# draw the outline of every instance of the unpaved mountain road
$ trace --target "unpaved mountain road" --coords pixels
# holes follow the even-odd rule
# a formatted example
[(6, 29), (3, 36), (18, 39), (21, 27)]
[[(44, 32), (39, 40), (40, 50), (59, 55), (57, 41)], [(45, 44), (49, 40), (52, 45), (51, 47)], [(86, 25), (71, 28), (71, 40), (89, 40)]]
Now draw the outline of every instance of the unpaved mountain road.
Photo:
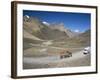
[(83, 50), (79, 51), (78, 51), (72, 54), (72, 57), (68, 57), (66, 58), (60, 59), (60, 55), (55, 55), (44, 57), (38, 57), (40, 58), (34, 57), (24, 57), (23, 60), (24, 65), (23, 66), (24, 69), (28, 69), (41, 68), (48, 68), (52, 67), (50, 68), (59, 67), (68, 67), (83, 66), (89, 66), (90, 64), (90, 54), (85, 55), (83, 54)]

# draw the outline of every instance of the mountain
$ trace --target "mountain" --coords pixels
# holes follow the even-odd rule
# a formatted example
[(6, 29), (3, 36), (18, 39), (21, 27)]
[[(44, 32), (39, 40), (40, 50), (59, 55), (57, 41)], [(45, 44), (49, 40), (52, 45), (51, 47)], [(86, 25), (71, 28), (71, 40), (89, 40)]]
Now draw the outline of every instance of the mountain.
[(90, 35), (91, 37), (90, 33), (91, 35), (91, 30), (87, 30), (83, 33), (82, 33), (77, 36), (75, 36), (71, 38), (66, 39), (64, 38), (57, 40), (53, 41), (52, 47), (53, 46), (58, 47), (62, 47), (67, 48), (65, 47), (72, 48), (77, 48), (90, 46), (91, 39)]
[(68, 39), (67, 42), (69, 45), (72, 45), (75, 46), (73, 45), (78, 46), (90, 46), (90, 42), (91, 38), (90, 35), (91, 37), (91, 33), (90, 29), (88, 30), (87, 30), (83, 33), (75, 37)]
[(40, 44), (44, 41), (43, 40), (36, 37), (30, 33), (25, 30), (23, 30), (23, 35), (24, 33), (23, 37), (23, 41), (24, 49), (31, 48), (33, 46), (30, 44)]
[[(30, 44), (40, 44), (45, 40), (39, 39), (41, 38), (34, 36), (36, 35), (31, 34), (34, 32), (32, 31), (36, 31), (40, 30), (39, 23), (38, 25), (39, 21), (37, 18), (32, 19), (34, 18), (28, 16), (27, 14), (25, 17), (24, 15), (23, 22), (23, 38), (24, 42), (23, 40), (24, 49), (30, 48), (33, 46)], [(33, 27), (33, 25), (34, 25), (34, 26)], [(42, 26), (41, 25), (41, 27), (42, 27)]]
[(56, 30), (63, 31), (64, 32), (71, 38), (78, 35), (79, 33), (74, 32), (67, 28), (65, 28), (63, 23), (58, 23), (60, 24), (51, 24), (50, 27), (51, 29)]
[(39, 37), (36, 37), (30, 33), (25, 30), (23, 30), (24, 38), (27, 38), (40, 41), (44, 41), (43, 40), (38, 38)]
[[(59, 44), (62, 44), (63, 47), (64, 45), (71, 46), (89, 46), (90, 44), (90, 30), (88, 30), (83, 33), (77, 33), (72, 31), (66, 27), (66, 29), (63, 23), (50, 24), (50, 23), (43, 21), (42, 22), (39, 18), (33, 17), (26, 15), (25, 17), (24, 15), (23, 22), (23, 27), (24, 31), (23, 29), (24, 35), (24, 44), (26, 47), (24, 48), (28, 48), (32, 46), (30, 45), (31, 43), (34, 44), (41, 44), (46, 41), (51, 40), (52, 40), (55, 46), (55, 44), (58, 45), (59, 47)], [(56, 43), (57, 41), (57, 44)], [(64, 43), (61, 43), (62, 42)]]
[(83, 33), (78, 36), (81, 40), (81, 44), (82, 43), (85, 45), (90, 46), (91, 36), (91, 30), (89, 30), (91, 29), (87, 30)]
[[(60, 29), (60, 25), (59, 27), (58, 25), (59, 29), (52, 29), (51, 26), (52, 25), (50, 25), (45, 22), (44, 22), (37, 18), (33, 17), (24, 16), (24, 21), (23, 19), (24, 23), (23, 21), (24, 29), (25, 30), (29, 33), (40, 39), (47, 40), (53, 40), (58, 39), (63, 37), (68, 38), (70, 37), (68, 35), (64, 30)], [(64, 27), (63, 25), (62, 27)]]

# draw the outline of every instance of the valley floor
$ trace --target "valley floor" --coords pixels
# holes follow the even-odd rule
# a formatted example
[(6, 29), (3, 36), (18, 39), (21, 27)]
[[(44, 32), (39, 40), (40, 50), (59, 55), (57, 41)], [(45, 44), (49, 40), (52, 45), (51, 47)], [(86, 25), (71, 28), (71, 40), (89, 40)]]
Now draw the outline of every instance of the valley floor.
[(68, 57), (66, 58), (60, 59), (60, 55), (53, 55), (38, 57), (24, 56), (23, 61), (23, 69), (31, 69), (46, 68), (53, 68), (68, 67), (75, 67), (86, 66), (90, 66), (91, 64), (91, 63), (90, 59), (91, 61), (90, 56), (92, 55), (88, 54), (84, 55), (83, 52), (83, 50), (79, 50), (81, 51), (74, 52), (72, 55), (72, 57)]

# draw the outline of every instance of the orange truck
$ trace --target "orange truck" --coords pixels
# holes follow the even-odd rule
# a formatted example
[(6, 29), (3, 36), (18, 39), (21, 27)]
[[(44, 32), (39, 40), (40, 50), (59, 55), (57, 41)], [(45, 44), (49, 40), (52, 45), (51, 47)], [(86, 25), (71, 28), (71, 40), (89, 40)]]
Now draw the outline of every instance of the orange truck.
[(67, 58), (68, 57), (72, 57), (72, 52), (68, 51), (69, 50), (65, 50), (61, 52), (60, 53), (60, 59)]

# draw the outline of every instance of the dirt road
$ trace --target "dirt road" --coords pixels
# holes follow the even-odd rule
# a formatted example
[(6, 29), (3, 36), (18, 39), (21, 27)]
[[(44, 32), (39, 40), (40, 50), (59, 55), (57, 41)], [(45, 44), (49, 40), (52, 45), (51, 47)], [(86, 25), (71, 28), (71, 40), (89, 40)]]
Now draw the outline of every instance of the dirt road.
[(64, 58), (65, 59), (60, 59), (60, 55), (53, 55), (45, 57), (41, 57), (37, 58), (38, 57), (34, 58), (36, 57), (24, 57), (23, 62), (24, 65), (23, 66), (24, 69), (28, 69), (41, 68), (47, 68), (62, 67), (69, 67), (84, 66), (89, 66), (90, 64), (90, 54), (84, 55), (82, 52), (84, 51), (80, 50), (82, 51), (78, 51), (72, 54), (72, 57)]

